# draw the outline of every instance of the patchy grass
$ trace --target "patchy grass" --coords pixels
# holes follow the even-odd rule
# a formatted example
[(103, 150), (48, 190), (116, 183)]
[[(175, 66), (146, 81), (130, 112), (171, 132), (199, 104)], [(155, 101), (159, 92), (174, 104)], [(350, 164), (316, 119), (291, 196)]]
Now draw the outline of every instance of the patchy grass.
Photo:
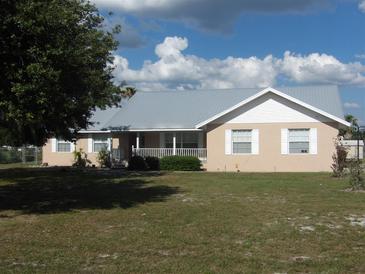
[(347, 187), (347, 181), (332, 178), (326, 173), (306, 174), (289, 174), (165, 173), (124, 174), (119, 172), (81, 171), (42, 169), (14, 170), (0, 170), (0, 273), (12, 272), (23, 273), (46, 272), (71, 273), (77, 272), (106, 273), (289, 273), (365, 273), (365, 228), (362, 224), (365, 213), (365, 194), (341, 191)]
[(34, 162), (35, 163), (7, 163), (9, 164), (0, 163), (0, 169), (6, 169), (21, 168), (38, 167), (41, 165), (39, 164), (38, 164)]

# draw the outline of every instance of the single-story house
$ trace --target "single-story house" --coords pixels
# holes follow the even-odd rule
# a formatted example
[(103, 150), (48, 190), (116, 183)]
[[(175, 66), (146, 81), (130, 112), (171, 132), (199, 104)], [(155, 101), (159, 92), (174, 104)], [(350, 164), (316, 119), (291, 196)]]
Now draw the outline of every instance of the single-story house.
[(214, 90), (201, 90), (150, 92), (138, 92), (131, 98), (121, 103), (121, 107), (115, 107), (104, 110), (96, 110), (92, 118), (93, 126), (79, 132), (79, 138), (75, 144), (53, 138), (48, 140), (43, 150), (43, 161), (51, 165), (71, 165), (73, 160), (72, 150), (81, 148), (88, 154), (88, 158), (95, 164), (97, 152), (104, 147), (110, 150), (115, 161), (127, 160), (133, 155), (164, 157), (168, 155), (189, 155), (199, 157), (202, 161), (204, 168), (209, 171), (245, 171), (274, 172), (291, 171), (296, 172), (329, 171), (334, 150), (334, 140), (338, 134), (338, 129), (350, 126), (343, 118), (342, 106), (337, 86), (308, 86), (304, 87), (257, 88)]

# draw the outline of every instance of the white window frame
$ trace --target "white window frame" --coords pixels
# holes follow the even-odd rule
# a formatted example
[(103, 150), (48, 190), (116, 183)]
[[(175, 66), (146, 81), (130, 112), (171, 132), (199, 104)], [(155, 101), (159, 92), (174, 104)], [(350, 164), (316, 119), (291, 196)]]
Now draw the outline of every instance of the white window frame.
[[(232, 155), (252, 155), (253, 153), (253, 130), (251, 129), (232, 129), (231, 132), (231, 151)], [(233, 135), (235, 131), (245, 131), (250, 132), (251, 136), (250, 135), (251, 141), (250, 140), (251, 145), (251, 151), (248, 153), (238, 153), (234, 152), (234, 146)]]
[[(55, 152), (60, 153), (70, 153), (74, 151), (74, 143), (67, 141), (66, 141), (62, 139), (55, 139)], [(60, 144), (69, 144), (70, 146), (70, 150), (68, 151), (59, 151), (58, 146)]]
[[(288, 128), (287, 135), (288, 133), (287, 142), (287, 154), (292, 155), (310, 155), (311, 153), (311, 129), (309, 128)], [(293, 130), (306, 130), (308, 133), (308, 148), (307, 152), (293, 153), (290, 152), (290, 143), (295, 143), (290, 141), (290, 131), (292, 131)]]
[(103, 138), (97, 138), (96, 136), (92, 138), (92, 151), (93, 153), (97, 153), (100, 151), (96, 151), (95, 148), (95, 144), (102, 144), (106, 143), (106, 147), (107, 151), (110, 151), (110, 138), (106, 137), (104, 138), (107, 139), (102, 141), (99, 139), (105, 139)]

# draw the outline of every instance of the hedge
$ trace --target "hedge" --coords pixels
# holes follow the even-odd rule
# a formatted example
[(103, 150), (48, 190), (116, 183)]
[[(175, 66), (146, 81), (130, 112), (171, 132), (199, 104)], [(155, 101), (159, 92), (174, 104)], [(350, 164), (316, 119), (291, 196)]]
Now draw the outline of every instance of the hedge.
[(155, 170), (153, 171), (160, 170), (160, 162), (159, 158), (155, 157), (147, 156), (145, 159), (145, 161), (150, 171), (151, 170)]
[(197, 157), (189, 156), (167, 156), (160, 159), (160, 167), (162, 170), (183, 171), (197, 171), (201, 170), (201, 162)]
[(132, 156), (130, 160), (128, 165), (128, 169), (131, 170), (147, 170), (148, 168), (144, 158), (140, 156)]

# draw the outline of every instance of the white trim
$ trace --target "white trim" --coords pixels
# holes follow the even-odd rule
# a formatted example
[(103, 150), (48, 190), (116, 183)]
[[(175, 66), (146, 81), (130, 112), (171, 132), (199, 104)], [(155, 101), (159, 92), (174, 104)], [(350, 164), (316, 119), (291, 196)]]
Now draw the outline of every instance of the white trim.
[(57, 142), (56, 138), (51, 138), (51, 151), (53, 152), (57, 152)]
[(195, 126), (197, 129), (200, 128), (205, 125), (240, 107), (267, 93), (271, 92), (286, 99), (302, 106), (313, 111), (340, 123), (346, 126), (352, 125), (348, 122), (344, 120), (326, 112), (319, 109), (290, 96), (275, 89), (270, 87), (264, 89), (256, 94), (227, 109), (222, 112), (219, 113), (206, 120), (201, 122)]
[(259, 153), (259, 129), (252, 129), (251, 134), (251, 154), (258, 155)]
[(147, 132), (151, 131), (151, 132), (155, 131), (156, 132), (167, 132), (184, 131), (203, 131), (203, 129), (193, 128), (185, 128), (187, 129), (181, 128), (175, 128), (177, 129), (171, 128), (163, 128), (159, 129), (136, 129), (124, 130), (124, 132)]
[(71, 151), (72, 152), (76, 151), (75, 150), (75, 143), (73, 142), (71, 142), (71, 147), (70, 145)]
[(310, 128), (309, 133), (309, 154), (317, 154), (317, 145), (318, 141), (317, 134), (317, 128)]
[(174, 131), (173, 136), (173, 155), (176, 155), (176, 134)]
[(88, 145), (87, 149), (88, 153), (92, 153), (93, 151), (93, 141), (92, 136), (93, 135), (89, 134), (88, 139)]
[(110, 136), (108, 139), (108, 151), (111, 152), (112, 152), (113, 148), (113, 145), (112, 140), (113, 140)]
[(155, 129), (151, 128), (147, 128), (143, 129), (135, 129), (117, 130), (98, 131), (93, 131), (81, 130), (77, 132), (81, 134), (94, 133), (101, 134), (105, 133), (118, 132), (165, 132), (184, 131), (203, 131), (203, 129), (197, 128), (159, 128)]
[(232, 153), (232, 130), (230, 129), (226, 129), (225, 132), (225, 154), (227, 155), (231, 155)]
[(140, 135), (138, 131), (136, 138), (136, 149), (139, 149), (140, 147)]
[(81, 130), (76, 133), (84, 134), (87, 133), (85, 134), (90, 133), (111, 133), (111, 131), (109, 130), (104, 131), (100, 130), (101, 131), (95, 130), (89, 130), (91, 131), (85, 130)]
[(288, 128), (282, 128), (281, 131), (281, 153), (282, 155), (286, 155), (289, 154), (288, 141)]

